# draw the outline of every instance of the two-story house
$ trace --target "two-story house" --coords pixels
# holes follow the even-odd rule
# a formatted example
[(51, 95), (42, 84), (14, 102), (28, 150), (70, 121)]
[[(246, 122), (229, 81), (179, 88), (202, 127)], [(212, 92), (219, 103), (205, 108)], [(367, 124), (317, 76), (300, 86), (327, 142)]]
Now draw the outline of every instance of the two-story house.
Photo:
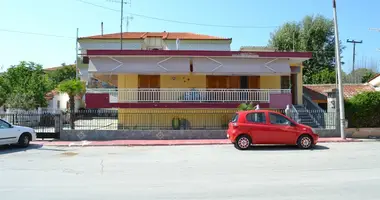
[[(118, 108), (118, 113), (173, 112), (173, 117), (184, 116), (195, 112), (212, 113), (219, 111), (225, 111), (230, 114), (235, 111), (239, 104), (243, 102), (253, 102), (263, 108), (284, 108), (289, 104), (302, 104), (302, 62), (312, 57), (310, 52), (280, 52), (270, 49), (262, 49), (255, 47), (245, 47), (238, 51), (232, 51), (230, 46), (233, 39), (192, 33), (168, 32), (123, 32), (122, 49), (120, 39), (120, 33), (83, 37), (78, 40), (81, 50), (82, 62), (79, 66), (82, 79), (89, 81), (85, 100), (87, 108)], [(119, 115), (119, 124), (134, 126), (146, 122), (137, 121), (132, 116)], [(199, 124), (206, 120), (205, 117), (194, 116), (187, 117), (191, 124)], [(170, 124), (172, 118), (168, 119), (157, 119), (154, 123)]]

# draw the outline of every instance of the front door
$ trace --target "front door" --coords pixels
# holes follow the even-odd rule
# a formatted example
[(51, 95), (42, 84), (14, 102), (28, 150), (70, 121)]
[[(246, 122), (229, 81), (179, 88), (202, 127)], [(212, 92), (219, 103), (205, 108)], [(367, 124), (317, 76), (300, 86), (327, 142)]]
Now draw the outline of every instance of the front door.
[(139, 101), (148, 102), (150, 102), (159, 101), (160, 93), (159, 95), (160, 81), (160, 75), (139, 75), (138, 78), (139, 97)]
[(295, 140), (297, 134), (297, 130), (295, 126), (291, 126), (291, 121), (279, 114), (273, 113), (269, 113), (270, 129), (269, 133), (270, 137), (270, 142), (267, 144), (293, 144)]
[(293, 105), (297, 105), (297, 74), (291, 74), (291, 85), (292, 83), (291, 87), (292, 99), (292, 103)]

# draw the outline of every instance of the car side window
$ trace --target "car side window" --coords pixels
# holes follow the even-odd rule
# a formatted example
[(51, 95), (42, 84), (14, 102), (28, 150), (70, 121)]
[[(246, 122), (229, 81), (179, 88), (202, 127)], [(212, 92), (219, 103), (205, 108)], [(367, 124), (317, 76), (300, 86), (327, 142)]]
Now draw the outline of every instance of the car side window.
[(270, 122), (271, 124), (282, 125), (289, 125), (292, 123), (289, 120), (282, 116), (278, 114), (270, 113), (269, 112)]
[(10, 128), (10, 125), (4, 121), (2, 120), (0, 120), (0, 129), (5, 129)]
[(259, 112), (255, 112), (257, 113), (250, 113), (246, 115), (246, 118), (248, 122), (255, 123), (261, 123), (265, 124), (266, 122), (265, 113)]

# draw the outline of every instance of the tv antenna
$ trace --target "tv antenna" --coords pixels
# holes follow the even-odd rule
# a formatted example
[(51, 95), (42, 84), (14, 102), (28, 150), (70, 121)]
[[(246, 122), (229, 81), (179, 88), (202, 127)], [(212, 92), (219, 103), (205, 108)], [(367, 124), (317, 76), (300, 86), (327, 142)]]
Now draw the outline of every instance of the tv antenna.
[(121, 8), (120, 11), (121, 16), (120, 19), (120, 47), (122, 51), (123, 48), (123, 44), (122, 46), (123, 38), (123, 26), (124, 10), (124, 5), (128, 5), (128, 3), (131, 7), (131, 0), (120, 0), (122, 1), (116, 0), (107, 0), (107, 1), (116, 3), (120, 3)]
[(126, 19), (126, 32), (129, 32), (129, 28), (130, 22), (131, 21), (134, 19), (133, 16), (127, 16)]

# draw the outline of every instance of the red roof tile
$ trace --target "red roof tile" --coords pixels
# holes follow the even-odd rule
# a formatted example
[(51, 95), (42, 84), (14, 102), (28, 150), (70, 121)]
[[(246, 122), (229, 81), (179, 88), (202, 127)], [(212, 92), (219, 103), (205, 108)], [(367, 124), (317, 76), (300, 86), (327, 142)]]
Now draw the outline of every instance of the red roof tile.
[[(314, 100), (326, 100), (327, 96), (327, 92), (332, 90), (336, 88), (336, 84), (317, 84), (313, 85), (304, 85), (304, 93), (311, 97), (313, 101)], [(344, 84), (343, 87), (344, 94), (344, 98), (350, 98), (362, 92), (375, 91), (376, 91), (372, 86), (364, 84)]]
[[(230, 38), (226, 38), (200, 34), (184, 32), (124, 32), (123, 35), (123, 39), (144, 39), (148, 37), (161, 37), (162, 39), (173, 40), (179, 39), (186, 40), (233, 40)], [(95, 36), (82, 37), (79, 39), (120, 39), (120, 33), (112, 33), (114, 34), (95, 35)]]

